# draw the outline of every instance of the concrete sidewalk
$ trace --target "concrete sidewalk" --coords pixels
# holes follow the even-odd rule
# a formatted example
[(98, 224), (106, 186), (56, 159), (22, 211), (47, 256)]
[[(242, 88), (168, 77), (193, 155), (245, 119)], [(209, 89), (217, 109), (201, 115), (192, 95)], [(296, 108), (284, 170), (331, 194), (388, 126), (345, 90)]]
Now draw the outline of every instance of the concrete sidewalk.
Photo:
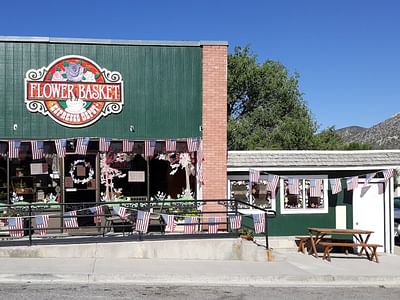
[[(173, 284), (178, 285), (252, 285), (256, 286), (327, 285), (371, 285), (400, 286), (400, 256), (383, 254), (379, 256), (380, 263), (371, 262), (364, 257), (349, 255), (333, 254), (331, 263), (312, 256), (286, 250), (273, 250), (273, 261), (261, 261), (212, 259), (170, 259), (164, 258), (140, 259), (129, 257), (114, 257), (99, 255), (80, 257), (25, 257), (21, 251), (20, 255), (13, 251), (13, 257), (0, 257), (0, 282), (27, 282), (86, 283), (152, 284), (157, 285)], [(97, 245), (98, 249), (102, 249), (102, 245)]]

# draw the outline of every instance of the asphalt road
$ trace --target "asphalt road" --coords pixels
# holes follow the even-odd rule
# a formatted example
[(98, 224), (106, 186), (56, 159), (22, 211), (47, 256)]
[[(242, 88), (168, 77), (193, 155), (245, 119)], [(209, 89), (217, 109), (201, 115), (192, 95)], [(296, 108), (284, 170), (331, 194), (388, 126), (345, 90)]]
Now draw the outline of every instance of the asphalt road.
[(319, 299), (350, 299), (354, 300), (361, 299), (383, 299), (387, 300), (400, 298), (400, 288), (379, 286), (375, 287), (331, 287), (323, 286), (302, 288), (304, 287), (261, 287), (247, 286), (243, 287), (215, 286), (206, 287), (186, 286), (163, 286), (141, 285), (130, 285), (96, 284), (87, 285), (75, 284), (6, 284), (2, 283), (0, 286), (0, 299), (27, 299), (31, 300), (36, 299), (137, 299), (192, 299), (196, 300), (227, 299), (299, 299)]

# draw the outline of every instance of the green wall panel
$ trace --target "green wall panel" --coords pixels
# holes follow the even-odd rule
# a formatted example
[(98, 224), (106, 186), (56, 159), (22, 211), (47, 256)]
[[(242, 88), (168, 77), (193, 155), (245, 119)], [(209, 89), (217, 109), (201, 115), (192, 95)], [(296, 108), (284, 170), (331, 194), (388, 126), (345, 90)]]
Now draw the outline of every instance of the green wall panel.
[[(201, 47), (184, 46), (151, 46), (84, 44), (67, 44), (27, 42), (0, 42), (0, 138), (15, 138), (28, 139), (33, 138), (46, 139), (75, 137), (79, 136), (142, 139), (153, 139), (180, 138), (200, 136), (199, 128), (202, 120), (202, 52)], [(121, 113), (103, 117), (95, 123), (87, 127), (81, 128), (69, 128), (57, 123), (47, 116), (37, 113), (32, 113), (27, 110), (24, 103), (24, 80), (26, 71), (30, 69), (38, 69), (65, 55), (79, 55), (87, 57), (97, 63), (100, 67), (121, 73), (124, 84), (124, 106)], [(14, 124), (18, 124), (18, 130), (12, 130)], [(134, 133), (129, 131), (131, 124), (135, 129)]]

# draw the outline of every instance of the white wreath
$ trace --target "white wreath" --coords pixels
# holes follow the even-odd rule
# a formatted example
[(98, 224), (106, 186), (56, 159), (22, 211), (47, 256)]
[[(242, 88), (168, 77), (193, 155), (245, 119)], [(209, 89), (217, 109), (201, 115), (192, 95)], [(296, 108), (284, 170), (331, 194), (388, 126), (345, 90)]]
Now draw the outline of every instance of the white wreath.
[[(75, 161), (74, 161), (69, 172), (72, 178), (73, 182), (79, 184), (79, 183), (82, 184), (88, 183), (89, 181), (93, 179), (94, 171), (92, 167), (91, 168), (90, 163), (87, 163), (83, 160), (77, 160)], [(87, 164), (90, 167), (88, 177), (81, 179), (75, 178), (74, 175), (76, 168), (76, 166), (80, 163), (84, 163), (86, 168)]]

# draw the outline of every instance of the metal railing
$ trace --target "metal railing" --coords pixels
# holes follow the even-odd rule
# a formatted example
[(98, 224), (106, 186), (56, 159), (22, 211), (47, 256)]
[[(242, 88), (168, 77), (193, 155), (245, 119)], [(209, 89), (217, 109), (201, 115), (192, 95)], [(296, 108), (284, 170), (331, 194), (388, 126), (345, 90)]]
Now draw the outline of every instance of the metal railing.
[[(229, 217), (240, 214), (242, 208), (249, 208), (258, 214), (264, 214), (264, 232), (267, 250), (269, 249), (268, 234), (268, 219), (276, 215), (275, 211), (257, 206), (243, 201), (230, 199), (196, 200), (167, 199), (148, 201), (146, 197), (141, 197), (129, 201), (97, 202), (52, 203), (42, 204), (30, 203), (5, 205), (0, 208), (0, 228), (0, 246), (63, 243), (75, 243), (108, 242), (126, 240), (165, 239), (232, 237), (238, 237), (243, 227), (252, 230), (252, 226), (247, 225), (242, 222), (240, 229), (232, 230), (230, 226)], [(144, 232), (135, 230), (137, 222), (137, 215), (139, 211), (151, 212), (148, 230)], [(167, 222), (162, 218), (162, 214), (174, 216), (176, 224), (176, 231), (165, 233)], [(47, 228), (40, 228), (36, 222), (36, 216), (48, 216)], [(69, 211), (75, 211), (78, 228), (71, 226), (71, 222), (64, 222), (67, 217), (70, 221), (74, 218), (66, 215)], [(122, 218), (115, 213), (121, 207), (125, 208), (126, 217)], [(95, 206), (102, 206), (102, 213), (96, 214), (92, 212)], [(195, 217), (196, 221), (192, 223), (182, 222), (187, 217)], [(209, 233), (211, 226), (218, 226), (217, 233)], [(192, 231), (184, 230), (184, 226), (196, 226)], [(16, 217), (23, 223), (15, 228)], [(220, 217), (220, 219), (213, 219), (211, 223), (209, 217)], [(14, 225), (14, 229), (10, 228), (10, 219)], [(95, 218), (102, 221), (94, 223)]]

